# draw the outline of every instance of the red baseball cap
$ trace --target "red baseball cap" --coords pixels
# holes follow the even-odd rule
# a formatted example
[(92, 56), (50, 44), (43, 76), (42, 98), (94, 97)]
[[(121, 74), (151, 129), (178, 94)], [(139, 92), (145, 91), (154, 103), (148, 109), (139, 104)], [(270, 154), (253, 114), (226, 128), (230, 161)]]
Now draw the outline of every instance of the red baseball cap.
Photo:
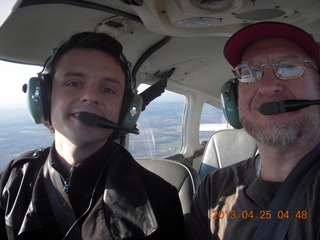
[(312, 35), (297, 27), (289, 24), (277, 22), (259, 22), (245, 27), (233, 34), (227, 42), (224, 49), (224, 53), (225, 57), (230, 64), (234, 67), (238, 65), (241, 61), (242, 55), (245, 49), (255, 42), (261, 40), (269, 38), (281, 38), (289, 40), (294, 42), (300, 45), (313, 59), (320, 67), (320, 54), (319, 45), (312, 36)]

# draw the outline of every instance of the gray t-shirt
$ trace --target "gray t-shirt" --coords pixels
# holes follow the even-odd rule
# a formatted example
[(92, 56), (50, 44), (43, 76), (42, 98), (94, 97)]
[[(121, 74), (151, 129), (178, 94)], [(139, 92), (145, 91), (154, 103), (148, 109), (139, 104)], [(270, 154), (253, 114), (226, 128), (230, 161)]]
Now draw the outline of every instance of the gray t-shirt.
[(261, 220), (273, 217), (280, 218), (294, 218), (287, 234), (287, 239), (316, 239), (319, 233), (320, 219), (320, 171), (296, 212), (288, 212), (280, 210), (274, 213), (267, 211), (269, 205), (282, 183), (264, 181), (258, 178), (256, 171), (257, 162), (259, 157), (257, 156), (222, 169), (216, 171), (206, 176), (199, 188), (194, 198), (187, 228), (189, 239), (196, 240), (211, 239), (218, 240), (248, 240), (252, 238)]

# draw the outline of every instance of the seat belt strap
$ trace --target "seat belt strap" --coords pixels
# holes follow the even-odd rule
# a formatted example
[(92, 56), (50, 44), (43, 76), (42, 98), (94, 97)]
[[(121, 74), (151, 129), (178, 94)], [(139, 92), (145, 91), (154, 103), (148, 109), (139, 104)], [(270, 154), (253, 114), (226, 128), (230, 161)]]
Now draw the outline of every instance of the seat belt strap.
[[(54, 185), (53, 182), (57, 186), (61, 185), (61, 189), (64, 189), (62, 184), (61, 179), (57, 179), (58, 175), (50, 172), (49, 161), (46, 161), (43, 168), (44, 174), (44, 180), (45, 186), (49, 199), (52, 209), (61, 232), (64, 237), (68, 232), (71, 227), (77, 220), (73, 210), (69, 201), (69, 200), (64, 198), (59, 191)], [(80, 229), (77, 224), (68, 235), (68, 239), (81, 239), (81, 233)]]
[(272, 219), (262, 219), (254, 235), (253, 240), (280, 240), (284, 239), (292, 222), (293, 218), (278, 218), (278, 212), (281, 211), (291, 213), (296, 213), (301, 202), (305, 196), (311, 185), (314, 181), (316, 175), (319, 171), (320, 167), (320, 160), (318, 160), (320, 155), (320, 144), (318, 144), (312, 151), (303, 158), (300, 161), (295, 167), (283, 183), (273, 199), (267, 210), (272, 214)]

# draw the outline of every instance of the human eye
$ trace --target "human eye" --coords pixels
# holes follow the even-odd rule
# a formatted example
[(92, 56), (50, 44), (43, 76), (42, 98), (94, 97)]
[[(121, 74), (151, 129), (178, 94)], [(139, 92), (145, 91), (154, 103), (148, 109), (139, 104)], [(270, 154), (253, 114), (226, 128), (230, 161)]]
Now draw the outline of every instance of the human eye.
[(255, 65), (251, 63), (243, 63), (242, 65), (241, 63), (237, 69), (237, 70), (239, 77), (238, 81), (239, 80), (242, 83), (247, 83), (245, 84), (252, 83), (253, 83), (260, 79), (261, 75), (260, 65), (258, 66)]
[(78, 82), (76, 81), (70, 81), (69, 83), (68, 81), (66, 85), (72, 87), (78, 87), (82, 85)]
[(102, 90), (104, 93), (113, 94), (116, 92), (112, 89), (108, 87), (104, 87), (106, 88), (102, 88), (104, 89)]
[(283, 79), (294, 79), (300, 77), (303, 72), (304, 68), (303, 62), (298, 58), (296, 57), (287, 57), (289, 58), (284, 58), (276, 64), (276, 72), (279, 77)]

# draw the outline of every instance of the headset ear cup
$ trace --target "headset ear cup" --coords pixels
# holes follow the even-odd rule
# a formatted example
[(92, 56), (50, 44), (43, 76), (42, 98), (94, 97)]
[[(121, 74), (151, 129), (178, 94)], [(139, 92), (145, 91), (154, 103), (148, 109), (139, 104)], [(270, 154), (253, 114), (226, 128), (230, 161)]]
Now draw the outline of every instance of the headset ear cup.
[(38, 124), (46, 122), (45, 121), (43, 99), (44, 94), (43, 91), (43, 80), (37, 77), (33, 77), (29, 79), (29, 82), (27, 86), (27, 102), (30, 116), (34, 122)]
[(237, 100), (238, 102), (237, 95), (237, 85), (234, 80), (230, 80), (224, 84), (223, 85), (220, 92), (220, 95), (222, 107), (225, 117), (231, 126), (237, 129), (241, 129), (242, 128), (242, 124), (240, 123), (238, 109), (238, 105)]
[[(127, 105), (126, 111), (120, 125), (125, 128), (130, 129), (134, 129), (135, 127), (141, 112), (143, 103), (142, 97), (135, 92), (131, 92), (131, 97), (129, 102)], [(128, 133), (120, 130), (119, 133), (121, 135), (125, 135)]]

